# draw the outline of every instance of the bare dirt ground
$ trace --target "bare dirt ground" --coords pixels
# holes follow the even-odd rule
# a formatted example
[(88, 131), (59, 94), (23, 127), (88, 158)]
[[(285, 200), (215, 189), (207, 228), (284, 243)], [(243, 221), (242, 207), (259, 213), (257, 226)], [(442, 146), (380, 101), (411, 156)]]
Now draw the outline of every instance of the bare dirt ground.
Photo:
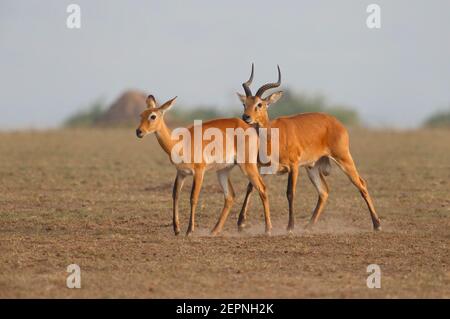
[[(153, 136), (138, 140), (132, 130), (60, 130), (44, 132), (0, 133), (0, 297), (144, 297), (148, 298), (173, 297), (246, 297), (287, 298), (320, 297), (370, 298), (375, 297), (450, 297), (449, 243), (450, 237), (450, 131), (413, 131), (407, 132), (351, 130), (351, 149), (360, 173), (368, 182), (370, 191), (383, 224), (383, 232), (372, 232), (369, 214), (359, 193), (335, 165), (328, 179), (331, 190), (328, 204), (316, 228), (308, 232), (303, 229), (315, 205), (316, 194), (304, 171), (301, 171), (296, 200), (296, 233), (291, 236), (286, 235), (287, 203), (285, 196), (287, 176), (267, 177), (274, 229), (273, 237), (265, 237), (261, 203), (257, 196), (253, 197), (250, 210), (251, 228), (244, 234), (237, 233), (236, 220), (247, 184), (237, 167), (232, 177), (238, 196), (222, 236), (210, 238), (209, 233), (219, 215), (223, 200), (214, 172), (207, 175), (200, 199), (196, 235), (191, 238), (173, 235), (171, 224), (171, 189), (175, 171)], [(73, 262), (81, 266), (82, 289), (66, 289), (66, 267)], [(366, 267), (373, 263), (380, 265), (382, 273), (382, 289), (368, 289), (366, 285)], [(188, 179), (182, 193), (181, 204), (181, 222), (184, 232), (188, 224), (190, 183)]]

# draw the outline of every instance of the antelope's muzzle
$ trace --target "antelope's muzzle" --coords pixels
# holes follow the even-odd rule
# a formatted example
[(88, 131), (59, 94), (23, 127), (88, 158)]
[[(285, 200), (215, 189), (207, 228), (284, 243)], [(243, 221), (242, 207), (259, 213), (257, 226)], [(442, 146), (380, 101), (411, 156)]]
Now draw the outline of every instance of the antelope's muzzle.
[(246, 114), (243, 114), (242, 118), (246, 123), (250, 124), (252, 121), (250, 116)]

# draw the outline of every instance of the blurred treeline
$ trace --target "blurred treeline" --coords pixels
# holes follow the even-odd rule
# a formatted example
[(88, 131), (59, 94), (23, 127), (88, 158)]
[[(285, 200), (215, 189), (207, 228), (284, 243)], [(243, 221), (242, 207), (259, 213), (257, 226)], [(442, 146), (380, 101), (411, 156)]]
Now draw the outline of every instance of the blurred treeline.
[[(306, 112), (325, 112), (334, 115), (345, 124), (350, 125), (360, 125), (360, 119), (357, 112), (348, 106), (336, 105), (330, 105), (322, 95), (295, 94), (287, 89), (280, 100), (269, 108), (269, 116), (272, 118)], [(233, 106), (222, 108), (202, 106), (192, 107), (185, 107), (178, 105), (170, 110), (167, 115), (167, 121), (172, 124), (181, 125), (191, 124), (195, 120), (205, 120), (223, 117), (242, 117), (242, 107), (236, 96), (236, 103), (239, 107)], [(70, 127), (88, 127), (103, 123), (102, 119), (107, 118), (111, 108), (106, 106), (101, 100), (97, 100), (86, 108), (72, 115), (65, 121), (64, 125)], [(130, 113), (124, 105), (123, 116), (125, 125), (136, 124), (139, 122), (139, 114), (133, 114), (130, 121)], [(114, 108), (115, 115), (117, 118), (117, 104)]]
[(425, 127), (438, 128), (442, 128), (447, 127), (445, 128), (450, 128), (450, 108), (447, 110), (439, 111), (432, 115), (427, 119), (425, 120), (424, 125)]
[(106, 108), (102, 100), (97, 100), (88, 107), (78, 111), (67, 118), (64, 122), (64, 126), (69, 127), (88, 127), (95, 126), (96, 124), (104, 114), (106, 112)]

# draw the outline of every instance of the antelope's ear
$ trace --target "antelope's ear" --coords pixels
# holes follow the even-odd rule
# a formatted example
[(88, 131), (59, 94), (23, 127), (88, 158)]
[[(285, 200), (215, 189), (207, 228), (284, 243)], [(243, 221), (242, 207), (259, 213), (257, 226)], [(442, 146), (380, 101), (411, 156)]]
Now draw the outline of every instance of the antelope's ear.
[(156, 101), (153, 95), (149, 95), (146, 100), (147, 108), (156, 108)]
[(237, 92), (238, 93), (236, 93), (241, 102), (244, 104), (246, 103), (246, 99), (247, 99), (246, 95), (243, 95)]
[(268, 96), (264, 99), (267, 103), (267, 105), (273, 104), (274, 103), (278, 101), (281, 97), (283, 93), (283, 91), (280, 91), (273, 93)]
[(159, 109), (160, 111), (164, 113), (164, 112), (168, 110), (174, 105), (175, 101), (177, 98), (177, 96), (168, 101), (163, 104)]

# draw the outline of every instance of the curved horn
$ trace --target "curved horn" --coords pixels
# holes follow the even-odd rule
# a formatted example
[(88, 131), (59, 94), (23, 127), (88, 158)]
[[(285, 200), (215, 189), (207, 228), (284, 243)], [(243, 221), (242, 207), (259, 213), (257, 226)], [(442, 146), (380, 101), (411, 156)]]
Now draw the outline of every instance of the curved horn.
[(249, 86), (252, 82), (254, 73), (254, 65), (252, 62), (252, 69), (250, 77), (247, 82), (243, 83), (242, 85), (246, 94), (247, 97), (252, 96), (252, 94)]
[(281, 73), (280, 68), (277, 64), (278, 72), (278, 81), (275, 83), (268, 83), (264, 85), (259, 88), (256, 94), (256, 96), (261, 97), (261, 96), (266, 90), (274, 88), (279, 87), (281, 83)]

